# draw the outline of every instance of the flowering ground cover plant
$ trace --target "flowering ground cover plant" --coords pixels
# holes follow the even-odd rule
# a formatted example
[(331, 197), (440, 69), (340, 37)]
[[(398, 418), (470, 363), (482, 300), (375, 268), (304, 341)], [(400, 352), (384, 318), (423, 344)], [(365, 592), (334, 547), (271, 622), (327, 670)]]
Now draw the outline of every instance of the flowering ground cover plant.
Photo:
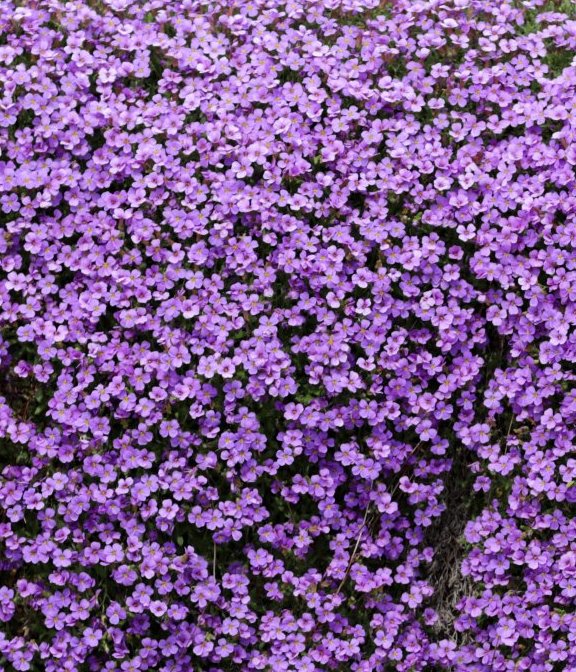
[(576, 11), (571, 1), (494, 0), (0, 0), (0, 671), (393, 672), (555, 672), (576, 670)]

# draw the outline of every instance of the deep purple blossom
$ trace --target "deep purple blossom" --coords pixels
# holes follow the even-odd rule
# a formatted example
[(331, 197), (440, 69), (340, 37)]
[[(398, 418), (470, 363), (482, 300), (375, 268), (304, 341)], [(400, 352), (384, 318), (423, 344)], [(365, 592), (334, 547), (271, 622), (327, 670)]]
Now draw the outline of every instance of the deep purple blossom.
[(201, 670), (356, 671), (552, 672), (575, 669), (576, 532), (575, 389), (576, 260), (574, 7), (564, 0), (313, 1), (93, 0), (18, 2), (0, 2), (0, 454), (0, 669), (118, 672)]

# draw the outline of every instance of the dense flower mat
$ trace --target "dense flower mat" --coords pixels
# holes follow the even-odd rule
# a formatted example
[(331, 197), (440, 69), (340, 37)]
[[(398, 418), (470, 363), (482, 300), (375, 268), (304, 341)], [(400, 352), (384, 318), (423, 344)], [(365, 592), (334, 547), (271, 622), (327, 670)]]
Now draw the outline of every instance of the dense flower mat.
[(286, 0), (2, 0), (0, 12), (0, 670), (73, 672), (357, 671), (555, 672), (576, 670), (576, 187), (576, 10), (571, 2), (547, 0)]

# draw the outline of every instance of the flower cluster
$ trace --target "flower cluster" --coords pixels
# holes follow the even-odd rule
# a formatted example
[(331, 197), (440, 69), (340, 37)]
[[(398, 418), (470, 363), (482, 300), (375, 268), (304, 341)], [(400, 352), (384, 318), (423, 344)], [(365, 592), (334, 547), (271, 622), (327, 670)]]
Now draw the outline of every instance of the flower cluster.
[(0, 0), (0, 670), (28, 672), (234, 672), (418, 672), (553, 672), (576, 669), (576, 177), (576, 22), (571, 2), (551, 0)]

